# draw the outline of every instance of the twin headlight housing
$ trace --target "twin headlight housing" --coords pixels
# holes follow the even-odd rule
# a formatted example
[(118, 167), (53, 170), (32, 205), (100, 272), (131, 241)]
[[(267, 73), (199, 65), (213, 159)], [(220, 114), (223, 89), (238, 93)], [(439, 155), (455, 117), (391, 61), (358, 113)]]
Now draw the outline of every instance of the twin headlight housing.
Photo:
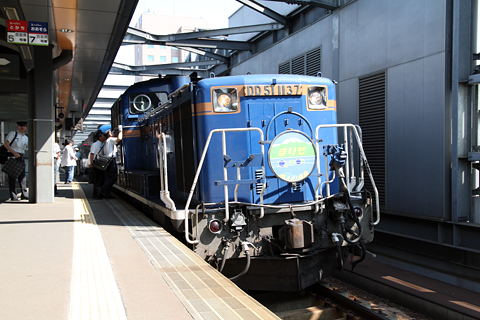
[(327, 100), (326, 87), (313, 86), (308, 88), (308, 105), (310, 109), (323, 109), (327, 107)]
[(213, 90), (213, 99), (214, 111), (220, 113), (237, 112), (239, 105), (238, 93), (236, 88), (218, 88)]
[[(236, 88), (217, 88), (213, 90), (213, 101), (214, 111), (220, 113), (226, 113), (237, 112), (239, 109), (239, 100), (238, 93)], [(317, 86), (310, 86), (308, 89), (308, 94), (307, 98), (308, 102), (308, 107), (311, 109), (325, 109), (327, 106), (327, 91), (325, 87)]]

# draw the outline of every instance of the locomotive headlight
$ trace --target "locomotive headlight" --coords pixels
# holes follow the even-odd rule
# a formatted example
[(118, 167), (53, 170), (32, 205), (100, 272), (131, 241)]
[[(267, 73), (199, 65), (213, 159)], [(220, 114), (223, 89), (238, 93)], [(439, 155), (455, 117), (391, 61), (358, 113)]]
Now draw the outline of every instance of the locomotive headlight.
[(208, 222), (208, 228), (211, 233), (216, 234), (220, 233), (222, 229), (222, 222), (218, 219), (213, 219)]
[(223, 108), (227, 108), (229, 107), (231, 103), (231, 99), (229, 95), (224, 93), (225, 94), (221, 94), (217, 99), (217, 103), (219, 107)]
[(238, 96), (236, 88), (219, 88), (213, 90), (213, 95), (212, 99), (214, 107), (214, 111), (224, 113), (230, 112), (234, 112), (238, 111)]
[(310, 109), (322, 109), (326, 108), (327, 97), (326, 96), (326, 89), (323, 87), (309, 87), (308, 92), (308, 104)]

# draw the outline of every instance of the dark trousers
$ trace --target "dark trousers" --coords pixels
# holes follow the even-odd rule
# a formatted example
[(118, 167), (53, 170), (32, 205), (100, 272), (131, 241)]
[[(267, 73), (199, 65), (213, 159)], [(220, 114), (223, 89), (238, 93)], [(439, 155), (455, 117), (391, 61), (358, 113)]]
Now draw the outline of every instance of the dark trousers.
[(116, 183), (117, 179), (117, 166), (115, 158), (109, 165), (105, 171), (104, 181), (103, 185), (99, 188), (99, 193), (103, 194), (104, 195), (109, 196), (113, 185)]
[(25, 168), (18, 177), (19, 178), (16, 179), (10, 176), (8, 177), (9, 181), (9, 187), (10, 199), (15, 200), (17, 199), (16, 186), (16, 180), (18, 179), (19, 184), (21, 189), (22, 197), (23, 198), (28, 198), (28, 193), (26, 185), (26, 177)]
[(101, 170), (94, 168), (92, 168), (93, 172), (93, 177), (94, 175), (93, 182), (93, 197), (96, 198), (100, 198), (99, 189), (104, 183), (105, 177), (105, 172)]

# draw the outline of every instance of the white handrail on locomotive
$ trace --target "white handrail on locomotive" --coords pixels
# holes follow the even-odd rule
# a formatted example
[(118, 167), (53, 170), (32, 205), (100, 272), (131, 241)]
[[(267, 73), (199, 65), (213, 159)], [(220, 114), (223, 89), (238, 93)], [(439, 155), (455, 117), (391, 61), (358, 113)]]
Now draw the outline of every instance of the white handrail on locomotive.
[[(365, 167), (369, 176), (375, 196), (377, 214), (376, 221), (372, 224), (377, 226), (380, 221), (380, 216), (379, 195), (369, 166), (367, 160), (366, 156), (364, 152), (362, 143), (357, 129), (353, 124), (331, 124), (327, 125), (320, 125), (316, 127), (315, 135), (317, 146), (317, 150), (318, 152), (319, 129), (324, 128), (344, 128), (345, 146), (348, 142), (347, 128), (350, 128), (353, 133), (354, 133), (361, 156), (361, 162)], [(350, 179), (350, 174), (349, 167), (347, 164), (346, 180), (349, 181)], [(318, 200), (322, 196), (317, 194), (319, 188), (316, 188), (316, 196)], [(317, 157), (317, 170), (319, 170), (320, 165), (319, 161), (319, 157)], [(349, 159), (349, 154), (347, 151), (347, 163), (350, 163)], [(361, 170), (361, 174), (360, 179), (363, 179), (363, 170)], [(327, 196), (330, 196), (329, 192), (329, 188), (327, 188)], [(348, 183), (349, 188), (349, 192), (352, 192), (351, 187)], [(332, 182), (326, 182), (327, 186)], [(328, 166), (326, 160), (325, 162), (326, 166)]]
[(166, 135), (162, 132), (160, 135), (161, 138), (158, 145), (158, 150), (161, 161), (159, 168), (160, 174), (160, 199), (164, 202), (166, 207), (172, 211), (176, 211), (175, 203), (171, 197), (168, 188), (168, 180), (167, 163), (166, 140)]
[[(197, 244), (199, 240), (191, 240), (189, 236), (188, 223), (189, 216), (188, 214), (190, 205), (194, 190), (195, 190), (199, 175), (201, 171), (205, 157), (209, 147), (212, 136), (215, 133), (222, 132), (222, 158), (224, 159), (226, 155), (226, 141), (225, 132), (235, 132), (258, 131), (262, 141), (264, 140), (263, 131), (259, 128), (253, 127), (251, 128), (239, 128), (219, 129), (215, 129), (210, 132), (206, 141), (204, 149), (199, 163), (185, 207), (185, 217), (184, 221), (185, 225), (185, 238), (188, 243), (193, 244)], [(225, 216), (224, 220), (226, 223), (229, 219), (229, 211), (228, 204), (229, 206), (228, 193), (228, 185), (224, 183), (225, 205)], [(266, 183), (264, 181), (260, 195), (260, 203), (263, 205), (263, 194), (266, 188)], [(225, 165), (223, 170), (225, 182), (228, 180), (227, 171)], [(264, 159), (264, 145), (261, 143), (261, 150), (262, 156)], [(265, 177), (265, 168), (263, 162), (262, 169), (262, 177)], [(261, 209), (260, 218), (263, 218), (264, 214), (264, 209), (262, 205)], [(235, 193), (238, 189), (238, 183), (235, 190)], [(237, 195), (235, 195), (235, 199), (237, 199)]]
[[(320, 158), (318, 150), (319, 148), (319, 129), (324, 128), (344, 128), (345, 145), (348, 145), (348, 140), (347, 129), (349, 129), (354, 133), (360, 153), (361, 157), (360, 181), (357, 186), (363, 185), (363, 164), (367, 169), (375, 194), (377, 214), (377, 218), (373, 225), (377, 225), (380, 221), (379, 195), (364, 152), (361, 140), (358, 133), (358, 129), (353, 124), (335, 124), (333, 125), (321, 125), (317, 126), (315, 133), (317, 153), (317, 185), (315, 189), (315, 194), (316, 200), (310, 203), (310, 205), (315, 205), (316, 209), (315, 212), (318, 212), (318, 203), (322, 202), (331, 197), (329, 185), (335, 180), (335, 171), (333, 172), (332, 179), (320, 183)], [(263, 133), (260, 128), (236, 128), (234, 129), (215, 129), (210, 132), (203, 151), (185, 207), (185, 213), (184, 217), (185, 227), (185, 237), (187, 242), (191, 244), (197, 244), (198, 240), (190, 239), (189, 232), (189, 207), (203, 164), (213, 133), (222, 132), (222, 157), (226, 156), (226, 143), (225, 132), (260, 131), (261, 139), (259, 142), (262, 148), (262, 155), (264, 158), (264, 148)], [(263, 205), (263, 195), (266, 188), (266, 182), (263, 182), (260, 197), (260, 204), (250, 204), (248, 205), (260, 207), (260, 219), (264, 217), (264, 208), (283, 208), (304, 207), (305, 203), (297, 205)], [(224, 183), (225, 213), (224, 223), (229, 220), (229, 212), (228, 185)], [(347, 165), (346, 180), (349, 181), (353, 178), (354, 170)], [(327, 194), (325, 198), (317, 190), (327, 183)], [(229, 203), (238, 203), (237, 191), (239, 184), (236, 184), (235, 190), (234, 201)], [(224, 165), (224, 180), (228, 182), (227, 169)], [(242, 180), (239, 172), (240, 168), (237, 166), (237, 181)], [(349, 152), (346, 152), (347, 164), (353, 163), (349, 159)], [(263, 164), (262, 169), (262, 177), (265, 178), (265, 169)], [(329, 171), (327, 159), (325, 158), (326, 172)], [(349, 193), (353, 188), (349, 182)]]

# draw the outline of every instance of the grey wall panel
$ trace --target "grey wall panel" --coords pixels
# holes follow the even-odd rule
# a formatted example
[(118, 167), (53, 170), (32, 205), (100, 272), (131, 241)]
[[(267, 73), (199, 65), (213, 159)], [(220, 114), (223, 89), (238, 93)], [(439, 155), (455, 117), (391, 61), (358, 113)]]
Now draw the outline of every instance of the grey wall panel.
[(358, 78), (354, 78), (342, 82), (337, 88), (337, 117), (339, 123), (351, 123), (358, 124), (359, 120), (359, 114), (358, 110), (359, 100), (359, 87)]
[(358, 48), (360, 39), (358, 37), (358, 13), (356, 8), (358, 7), (358, 1), (340, 11), (340, 37), (339, 43), (340, 58), (339, 63), (340, 73), (340, 81), (359, 76), (360, 61), (358, 53)]
[(393, 67), (388, 70), (387, 93), (387, 210), (436, 217), (443, 217), (445, 213), (446, 203), (445, 185), (448, 171), (445, 164), (445, 104), (444, 99), (445, 77), (443, 69), (434, 67), (445, 63), (444, 54), (438, 54), (429, 57)]
[(283, 62), (291, 59), (303, 53), (322, 46), (322, 72), (323, 76), (332, 77), (332, 20), (330, 16), (302, 30), (279, 42), (274, 46), (263, 51), (244, 61), (239, 65), (232, 67), (232, 75), (240, 75), (249, 72), (253, 74), (268, 73), (278, 73), (278, 65)]
[[(386, 152), (387, 156), (386, 177), (386, 201), (388, 208), (393, 208), (399, 212), (405, 212), (406, 202), (406, 195), (405, 178), (407, 174), (405, 163), (411, 157), (410, 148), (404, 143), (405, 139), (405, 108), (400, 106), (405, 106), (405, 67), (403, 64), (398, 66), (390, 68), (387, 73), (387, 97)], [(397, 105), (397, 107), (389, 108), (387, 106)], [(388, 85), (388, 84), (395, 81), (395, 85)]]
[(444, 88), (446, 87), (445, 70), (437, 66), (445, 66), (445, 52), (429, 56), (424, 59), (424, 106), (423, 104), (425, 145), (421, 150), (422, 157), (426, 159), (425, 168), (421, 173), (423, 178), (428, 184), (425, 189), (425, 197), (423, 201), (428, 209), (421, 214), (437, 217), (446, 217), (446, 211), (451, 209), (447, 206), (450, 197), (447, 190), (450, 172), (450, 162), (447, 163), (446, 138), (446, 109)]
[[(410, 213), (418, 213), (422, 212), (426, 209), (423, 202), (423, 196), (424, 189), (428, 187), (428, 182), (421, 178), (426, 164), (423, 158), (418, 155), (427, 147), (424, 134), (425, 129), (423, 125), (424, 119), (423, 106), (424, 90), (423, 83), (424, 71), (423, 60), (416, 60), (405, 64), (405, 97), (404, 112), (405, 120), (404, 124), (405, 130), (405, 138), (403, 142), (406, 149), (406, 154), (404, 160), (404, 168), (406, 175), (403, 177), (405, 189), (405, 212)], [(396, 163), (395, 159), (389, 158), (388, 165), (397, 166), (402, 164)], [(389, 109), (397, 107), (402, 108), (402, 106), (394, 103), (388, 106)], [(391, 81), (388, 85), (395, 85), (395, 81)]]
[(399, 64), (422, 58), (429, 55), (445, 51), (445, 2), (433, 0), (427, 1), (413, 1), (358, 1), (342, 9), (340, 13), (341, 24), (340, 47), (340, 80), (351, 78), (380, 70)]

